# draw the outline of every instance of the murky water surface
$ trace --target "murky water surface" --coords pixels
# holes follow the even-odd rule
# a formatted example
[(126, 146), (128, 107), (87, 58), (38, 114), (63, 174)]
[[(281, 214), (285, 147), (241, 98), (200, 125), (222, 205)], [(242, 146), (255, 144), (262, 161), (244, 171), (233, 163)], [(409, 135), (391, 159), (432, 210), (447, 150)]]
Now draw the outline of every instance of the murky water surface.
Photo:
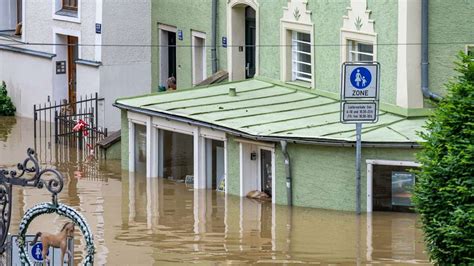
[[(44, 164), (56, 167), (66, 175), (65, 186), (59, 197), (61, 202), (72, 206), (83, 213), (91, 227), (94, 234), (97, 253), (95, 259), (97, 265), (162, 265), (172, 263), (200, 263), (209, 264), (224, 263), (247, 264), (259, 263), (270, 264), (278, 263), (331, 264), (381, 263), (386, 264), (428, 264), (416, 215), (403, 213), (379, 213), (357, 216), (352, 213), (281, 206), (226, 195), (212, 191), (196, 191), (184, 184), (161, 179), (151, 179), (121, 171), (119, 161), (85, 162), (75, 150), (50, 152), (48, 147), (55, 147), (44, 140), (36, 147)], [(32, 121), (28, 119), (0, 118), (0, 167), (12, 167), (26, 157), (26, 148), (34, 146)], [(15, 188), (12, 219), (10, 233), (17, 233), (19, 221), (26, 210), (37, 203), (51, 200), (47, 191), (29, 188)], [(65, 219), (54, 215), (46, 215), (38, 218), (30, 225), (29, 232), (46, 231), (54, 232), (64, 223)], [(83, 241), (80, 234), (76, 229), (75, 259), (78, 264), (83, 256)]]

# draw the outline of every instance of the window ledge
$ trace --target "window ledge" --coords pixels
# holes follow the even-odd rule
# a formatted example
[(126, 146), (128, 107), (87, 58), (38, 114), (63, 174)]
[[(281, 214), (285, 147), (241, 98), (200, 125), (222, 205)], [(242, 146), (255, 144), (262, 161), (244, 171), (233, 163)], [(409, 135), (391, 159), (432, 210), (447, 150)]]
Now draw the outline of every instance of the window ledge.
[(53, 19), (58, 20), (67, 21), (71, 22), (80, 23), (80, 20), (78, 15), (78, 11), (74, 10), (63, 9), (59, 10), (53, 14)]
[(285, 83), (292, 85), (300, 87), (307, 89), (312, 89), (311, 83), (310, 82), (300, 81), (301, 80), (297, 80), (295, 81), (288, 81)]

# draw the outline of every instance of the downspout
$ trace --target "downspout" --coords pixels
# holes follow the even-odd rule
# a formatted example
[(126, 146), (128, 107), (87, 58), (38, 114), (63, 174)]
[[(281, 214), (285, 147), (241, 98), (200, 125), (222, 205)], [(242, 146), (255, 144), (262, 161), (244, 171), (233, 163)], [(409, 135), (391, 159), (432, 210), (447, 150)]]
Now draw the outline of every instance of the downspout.
[(286, 177), (287, 197), (287, 202), (289, 206), (293, 206), (292, 189), (292, 184), (291, 169), (290, 158), (287, 149), (287, 140), (283, 140), (279, 143), (281, 143), (281, 147), (285, 160), (285, 169)]
[(421, 17), (422, 17), (421, 26), (421, 85), (422, 93), (424, 97), (438, 102), (443, 98), (441, 96), (429, 90), (429, 28), (429, 0), (422, 0)]
[(217, 1), (219, 0), (212, 0), (212, 17), (211, 24), (212, 22), (211, 43), (211, 54), (212, 70), (212, 74), (215, 74), (217, 71)]

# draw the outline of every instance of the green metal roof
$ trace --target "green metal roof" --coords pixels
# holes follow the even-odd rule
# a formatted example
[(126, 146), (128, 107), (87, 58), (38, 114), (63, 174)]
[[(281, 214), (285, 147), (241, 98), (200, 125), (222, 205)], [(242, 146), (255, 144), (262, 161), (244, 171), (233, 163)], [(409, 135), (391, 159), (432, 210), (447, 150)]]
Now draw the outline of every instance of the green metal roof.
[[(159, 114), (166, 114), (228, 129), (256, 137), (293, 138), (309, 140), (313, 139), (324, 140), (347, 141), (351, 142), (355, 141), (355, 124), (340, 124), (340, 105), (339, 101), (321, 96), (306, 90), (302, 90), (253, 79), (239, 82), (218, 85), (207, 87), (152, 94), (131, 98), (120, 99), (116, 101), (118, 107), (155, 112)], [(364, 142), (391, 143), (414, 143), (422, 140), (415, 132), (421, 131), (426, 119), (425, 117), (408, 118), (385, 112), (381, 110), (378, 123), (364, 125), (362, 138)], [(228, 92), (230, 87), (236, 88), (238, 96), (229, 96)]]

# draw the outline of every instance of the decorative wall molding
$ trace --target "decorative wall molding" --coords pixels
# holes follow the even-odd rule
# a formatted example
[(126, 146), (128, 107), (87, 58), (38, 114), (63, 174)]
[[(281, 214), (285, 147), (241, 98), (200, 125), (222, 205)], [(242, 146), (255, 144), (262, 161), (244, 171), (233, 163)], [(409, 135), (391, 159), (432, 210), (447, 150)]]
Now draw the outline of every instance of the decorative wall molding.
[(283, 15), (282, 20), (294, 22), (297, 22), (305, 24), (312, 24), (312, 19), (311, 17), (312, 13), (311, 11), (307, 9), (308, 1), (309, 0), (288, 0), (288, 5), (285, 7), (283, 7)]
[(255, 9), (259, 7), (258, 6), (257, 0), (227, 0), (227, 4), (231, 7), (233, 7), (240, 4), (245, 5), (251, 6), (251, 7)]
[(343, 29), (346, 30), (366, 33), (373, 34), (375, 33), (374, 25), (375, 21), (370, 18), (371, 11), (367, 9), (367, 0), (351, 0), (351, 6), (347, 8), (348, 14), (343, 16)]

